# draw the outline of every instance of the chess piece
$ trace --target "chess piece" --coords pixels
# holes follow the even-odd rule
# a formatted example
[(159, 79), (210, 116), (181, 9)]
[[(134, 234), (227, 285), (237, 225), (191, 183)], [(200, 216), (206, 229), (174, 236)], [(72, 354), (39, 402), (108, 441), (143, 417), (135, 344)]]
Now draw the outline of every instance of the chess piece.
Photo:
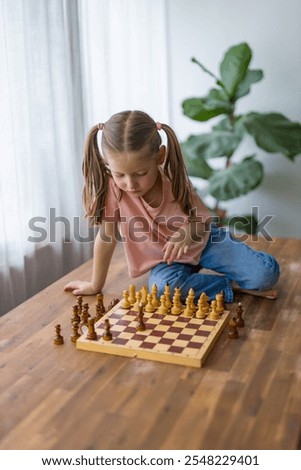
[(221, 294), (216, 294), (216, 312), (220, 315), (222, 315), (224, 311), (223, 300), (223, 295)]
[(123, 301), (121, 306), (123, 309), (127, 309), (131, 308), (131, 302), (129, 300), (129, 294), (128, 290), (124, 290), (123, 293)]
[(137, 291), (135, 295), (136, 300), (133, 306), (132, 305), (132, 310), (135, 311), (139, 311), (139, 306), (141, 302), (142, 295), (141, 291)]
[(71, 319), (71, 323), (73, 324), (75, 322), (80, 322), (80, 317), (78, 313), (78, 305), (74, 305), (73, 308), (73, 313)]
[(89, 310), (89, 305), (88, 303), (84, 303), (83, 306), (81, 318), (82, 320), (80, 324), (82, 325), (80, 326), (86, 325), (87, 327), (88, 323), (88, 318), (90, 317)]
[(193, 289), (194, 288), (191, 288), (188, 293), (189, 302), (191, 310), (193, 311), (193, 315), (196, 311), (196, 306), (194, 302), (195, 297), (195, 293)]
[(79, 325), (80, 324), (76, 321), (75, 320), (72, 324), (72, 327), (73, 333), (70, 337), (70, 340), (75, 343), (76, 343), (76, 340), (81, 336), (78, 331)]
[(82, 296), (77, 296), (78, 312), (79, 316), (81, 316), (82, 312), (82, 308), (83, 300)]
[(168, 310), (169, 313), (173, 305), (170, 297), (171, 295), (170, 287), (168, 283), (167, 283), (165, 287), (164, 293), (165, 297), (165, 305)]
[(180, 299), (181, 293), (175, 290), (173, 298), (173, 305), (171, 309), (170, 313), (174, 315), (180, 315), (182, 312), (182, 304)]
[(242, 318), (243, 312), (243, 307), (241, 303), (239, 301), (236, 311), (237, 317), (236, 319), (237, 327), (244, 327), (245, 325), (245, 323), (243, 317)]
[(207, 318), (206, 317), (206, 315), (203, 308), (202, 301), (203, 300), (200, 295), (198, 302), (198, 308), (196, 312), (196, 318), (201, 319)]
[(191, 299), (188, 294), (186, 301), (186, 308), (184, 309), (183, 316), (188, 317), (193, 317), (194, 313), (193, 308), (191, 304)]
[(95, 307), (95, 314), (94, 318), (96, 322), (97, 321), (103, 317), (102, 309), (101, 305), (96, 304)]
[(56, 336), (55, 336), (53, 340), (54, 344), (59, 345), (63, 344), (64, 342), (63, 336), (61, 334), (61, 325), (57, 324), (55, 327)]
[(157, 313), (164, 315), (168, 314), (168, 308), (166, 306), (166, 299), (164, 294), (160, 296), (160, 304), (158, 308)]
[(110, 330), (111, 325), (110, 327), (109, 319), (105, 319), (105, 330), (103, 336), (102, 336), (105, 341), (111, 341), (112, 339), (112, 334)]
[(104, 297), (102, 293), (98, 293), (96, 297), (97, 302), (96, 303), (96, 309), (98, 309), (101, 314), (102, 314), (100, 318), (102, 317), (106, 310), (105, 311), (104, 301)]
[(211, 310), (208, 318), (211, 320), (219, 320), (219, 315), (216, 310), (217, 304), (216, 300), (213, 300), (211, 303)]
[(134, 305), (135, 301), (136, 301), (135, 292), (136, 291), (135, 286), (136, 285), (132, 284), (130, 285), (129, 286), (129, 294), (128, 301), (132, 304), (130, 305)]
[(97, 339), (97, 335), (95, 329), (95, 322), (93, 318), (89, 318), (88, 321), (88, 331), (86, 337), (86, 339), (91, 340), (95, 340)]
[(153, 305), (155, 309), (159, 307), (160, 303), (159, 299), (158, 298), (158, 289), (156, 284), (154, 284), (153, 283), (151, 292), (152, 296), (152, 305)]
[(138, 313), (138, 321), (136, 329), (138, 331), (145, 331), (145, 324), (143, 320), (144, 313), (143, 310), (143, 305), (141, 301), (140, 303)]
[(230, 339), (237, 339), (239, 336), (237, 326), (236, 317), (233, 317), (229, 322), (228, 328), (229, 326), (228, 337)]
[(150, 292), (147, 296), (147, 303), (144, 310), (145, 310), (145, 312), (149, 313), (153, 313), (155, 311), (155, 307), (153, 306), (152, 301), (153, 297), (151, 293)]
[(148, 290), (146, 286), (142, 286), (141, 291), (141, 301), (143, 305), (144, 306), (145, 306), (147, 302), (147, 298)]

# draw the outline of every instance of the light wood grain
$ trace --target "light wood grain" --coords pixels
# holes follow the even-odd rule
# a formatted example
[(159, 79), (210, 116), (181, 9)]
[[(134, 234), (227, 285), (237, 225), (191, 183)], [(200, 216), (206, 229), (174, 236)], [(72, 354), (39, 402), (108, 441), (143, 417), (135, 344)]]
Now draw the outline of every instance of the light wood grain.
[[(89, 279), (91, 270), (91, 260), (10, 312), (0, 318), (0, 406), (1, 410), (0, 431), (0, 449), (296, 449), (300, 448), (301, 414), (301, 342), (300, 338), (301, 300), (301, 240), (280, 238), (271, 243), (263, 240), (249, 242), (255, 249), (268, 251), (276, 256), (280, 263), (282, 272), (278, 286), (279, 298), (274, 301), (238, 294), (234, 303), (227, 306), (234, 311), (238, 301), (244, 302), (246, 327), (240, 330), (239, 340), (229, 340), (225, 330), (208, 357), (204, 367), (200, 369), (78, 350), (69, 338), (71, 333), (70, 319), (75, 298), (62, 290), (66, 282), (74, 278)], [(122, 247), (119, 246), (114, 256), (104, 293), (105, 304), (118, 297), (131, 281), (127, 273)], [(65, 343), (60, 346), (53, 345), (54, 325), (61, 324)], [(147, 275), (135, 281), (139, 287), (145, 283)]]

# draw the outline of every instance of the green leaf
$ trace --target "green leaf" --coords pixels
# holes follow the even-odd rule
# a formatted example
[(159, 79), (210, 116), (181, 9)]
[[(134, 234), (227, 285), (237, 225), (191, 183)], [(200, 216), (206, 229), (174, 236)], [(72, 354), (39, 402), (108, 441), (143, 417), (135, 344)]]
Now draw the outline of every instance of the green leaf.
[(243, 118), (245, 128), (254, 138), (258, 146), (268, 152), (278, 152), (293, 160), (295, 156), (301, 154), (301, 124), (297, 122), (293, 122), (283, 115), (279, 113), (267, 113), (263, 114), (257, 113), (250, 113)]
[(181, 147), (183, 152), (185, 162), (187, 169), (189, 175), (199, 177), (207, 180), (211, 177), (214, 172), (212, 168), (207, 162), (202, 154), (198, 150), (197, 142), (195, 140), (193, 135), (186, 140), (188, 141), (181, 143)]
[(263, 166), (259, 161), (255, 161), (254, 155), (245, 158), (243, 161), (237, 164), (233, 164), (224, 170), (216, 171), (209, 180), (209, 193), (219, 201), (224, 201), (236, 198), (249, 192), (257, 187), (261, 182), (263, 178)]
[(250, 92), (250, 88), (252, 84), (256, 83), (262, 79), (263, 77), (263, 71), (259, 69), (255, 69), (257, 70), (248, 70), (244, 79), (238, 87), (237, 90), (235, 94), (235, 100), (237, 100), (242, 97), (246, 95)]
[[(205, 159), (221, 157), (231, 157), (239, 145), (244, 135), (245, 131), (243, 127), (239, 123), (235, 124), (233, 129), (225, 122), (229, 120), (227, 119), (221, 121), (218, 125), (213, 128), (212, 132), (196, 135), (192, 135), (182, 144), (185, 155), (188, 159)], [(201, 175), (193, 175), (197, 177)]]
[(237, 45), (230, 48), (226, 53), (220, 67), (221, 80), (228, 95), (232, 99), (233, 99), (238, 88), (245, 78), (252, 56), (252, 52), (250, 48), (247, 43), (242, 43)]
[(228, 218), (223, 219), (222, 224), (223, 226), (227, 226), (234, 229), (235, 230), (230, 230), (235, 233), (237, 231), (249, 234), (256, 234), (257, 232), (258, 225), (258, 221), (256, 217), (254, 215), (250, 214), (243, 214), (245, 215), (236, 216), (232, 216)]
[(182, 104), (184, 115), (194, 120), (199, 121), (207, 121), (214, 117), (224, 113), (225, 112), (223, 108), (211, 109), (206, 107), (206, 100), (203, 98), (190, 98), (185, 100)]

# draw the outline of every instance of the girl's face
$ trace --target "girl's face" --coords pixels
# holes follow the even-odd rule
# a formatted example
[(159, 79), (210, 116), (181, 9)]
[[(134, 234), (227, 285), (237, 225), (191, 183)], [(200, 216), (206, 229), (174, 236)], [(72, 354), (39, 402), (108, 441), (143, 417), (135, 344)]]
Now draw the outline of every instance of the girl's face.
[(110, 170), (115, 183), (121, 190), (130, 194), (134, 197), (143, 197), (156, 185), (158, 174), (158, 166), (163, 163), (165, 155), (165, 147), (161, 146), (157, 154), (150, 156), (148, 147), (136, 152), (111, 154), (106, 153), (106, 161)]

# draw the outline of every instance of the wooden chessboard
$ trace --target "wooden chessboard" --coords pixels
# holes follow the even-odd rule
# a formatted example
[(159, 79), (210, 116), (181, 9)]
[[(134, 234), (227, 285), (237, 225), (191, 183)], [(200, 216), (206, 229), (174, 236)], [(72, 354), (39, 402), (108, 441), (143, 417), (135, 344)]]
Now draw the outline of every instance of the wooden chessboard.
[[(97, 335), (97, 340), (86, 340), (86, 333), (82, 334), (76, 341), (76, 347), (80, 349), (121, 356), (134, 357), (167, 363), (177, 364), (195, 367), (202, 367), (207, 356), (213, 347), (227, 323), (230, 312), (225, 310), (218, 320), (192, 318), (181, 315), (177, 316), (171, 314), (163, 315), (156, 313), (145, 313), (143, 319), (146, 327), (145, 331), (140, 332), (136, 331), (138, 312), (121, 308), (122, 300), (94, 324)], [(104, 321), (107, 317), (111, 325), (112, 341), (105, 341), (102, 337), (104, 330)]]

